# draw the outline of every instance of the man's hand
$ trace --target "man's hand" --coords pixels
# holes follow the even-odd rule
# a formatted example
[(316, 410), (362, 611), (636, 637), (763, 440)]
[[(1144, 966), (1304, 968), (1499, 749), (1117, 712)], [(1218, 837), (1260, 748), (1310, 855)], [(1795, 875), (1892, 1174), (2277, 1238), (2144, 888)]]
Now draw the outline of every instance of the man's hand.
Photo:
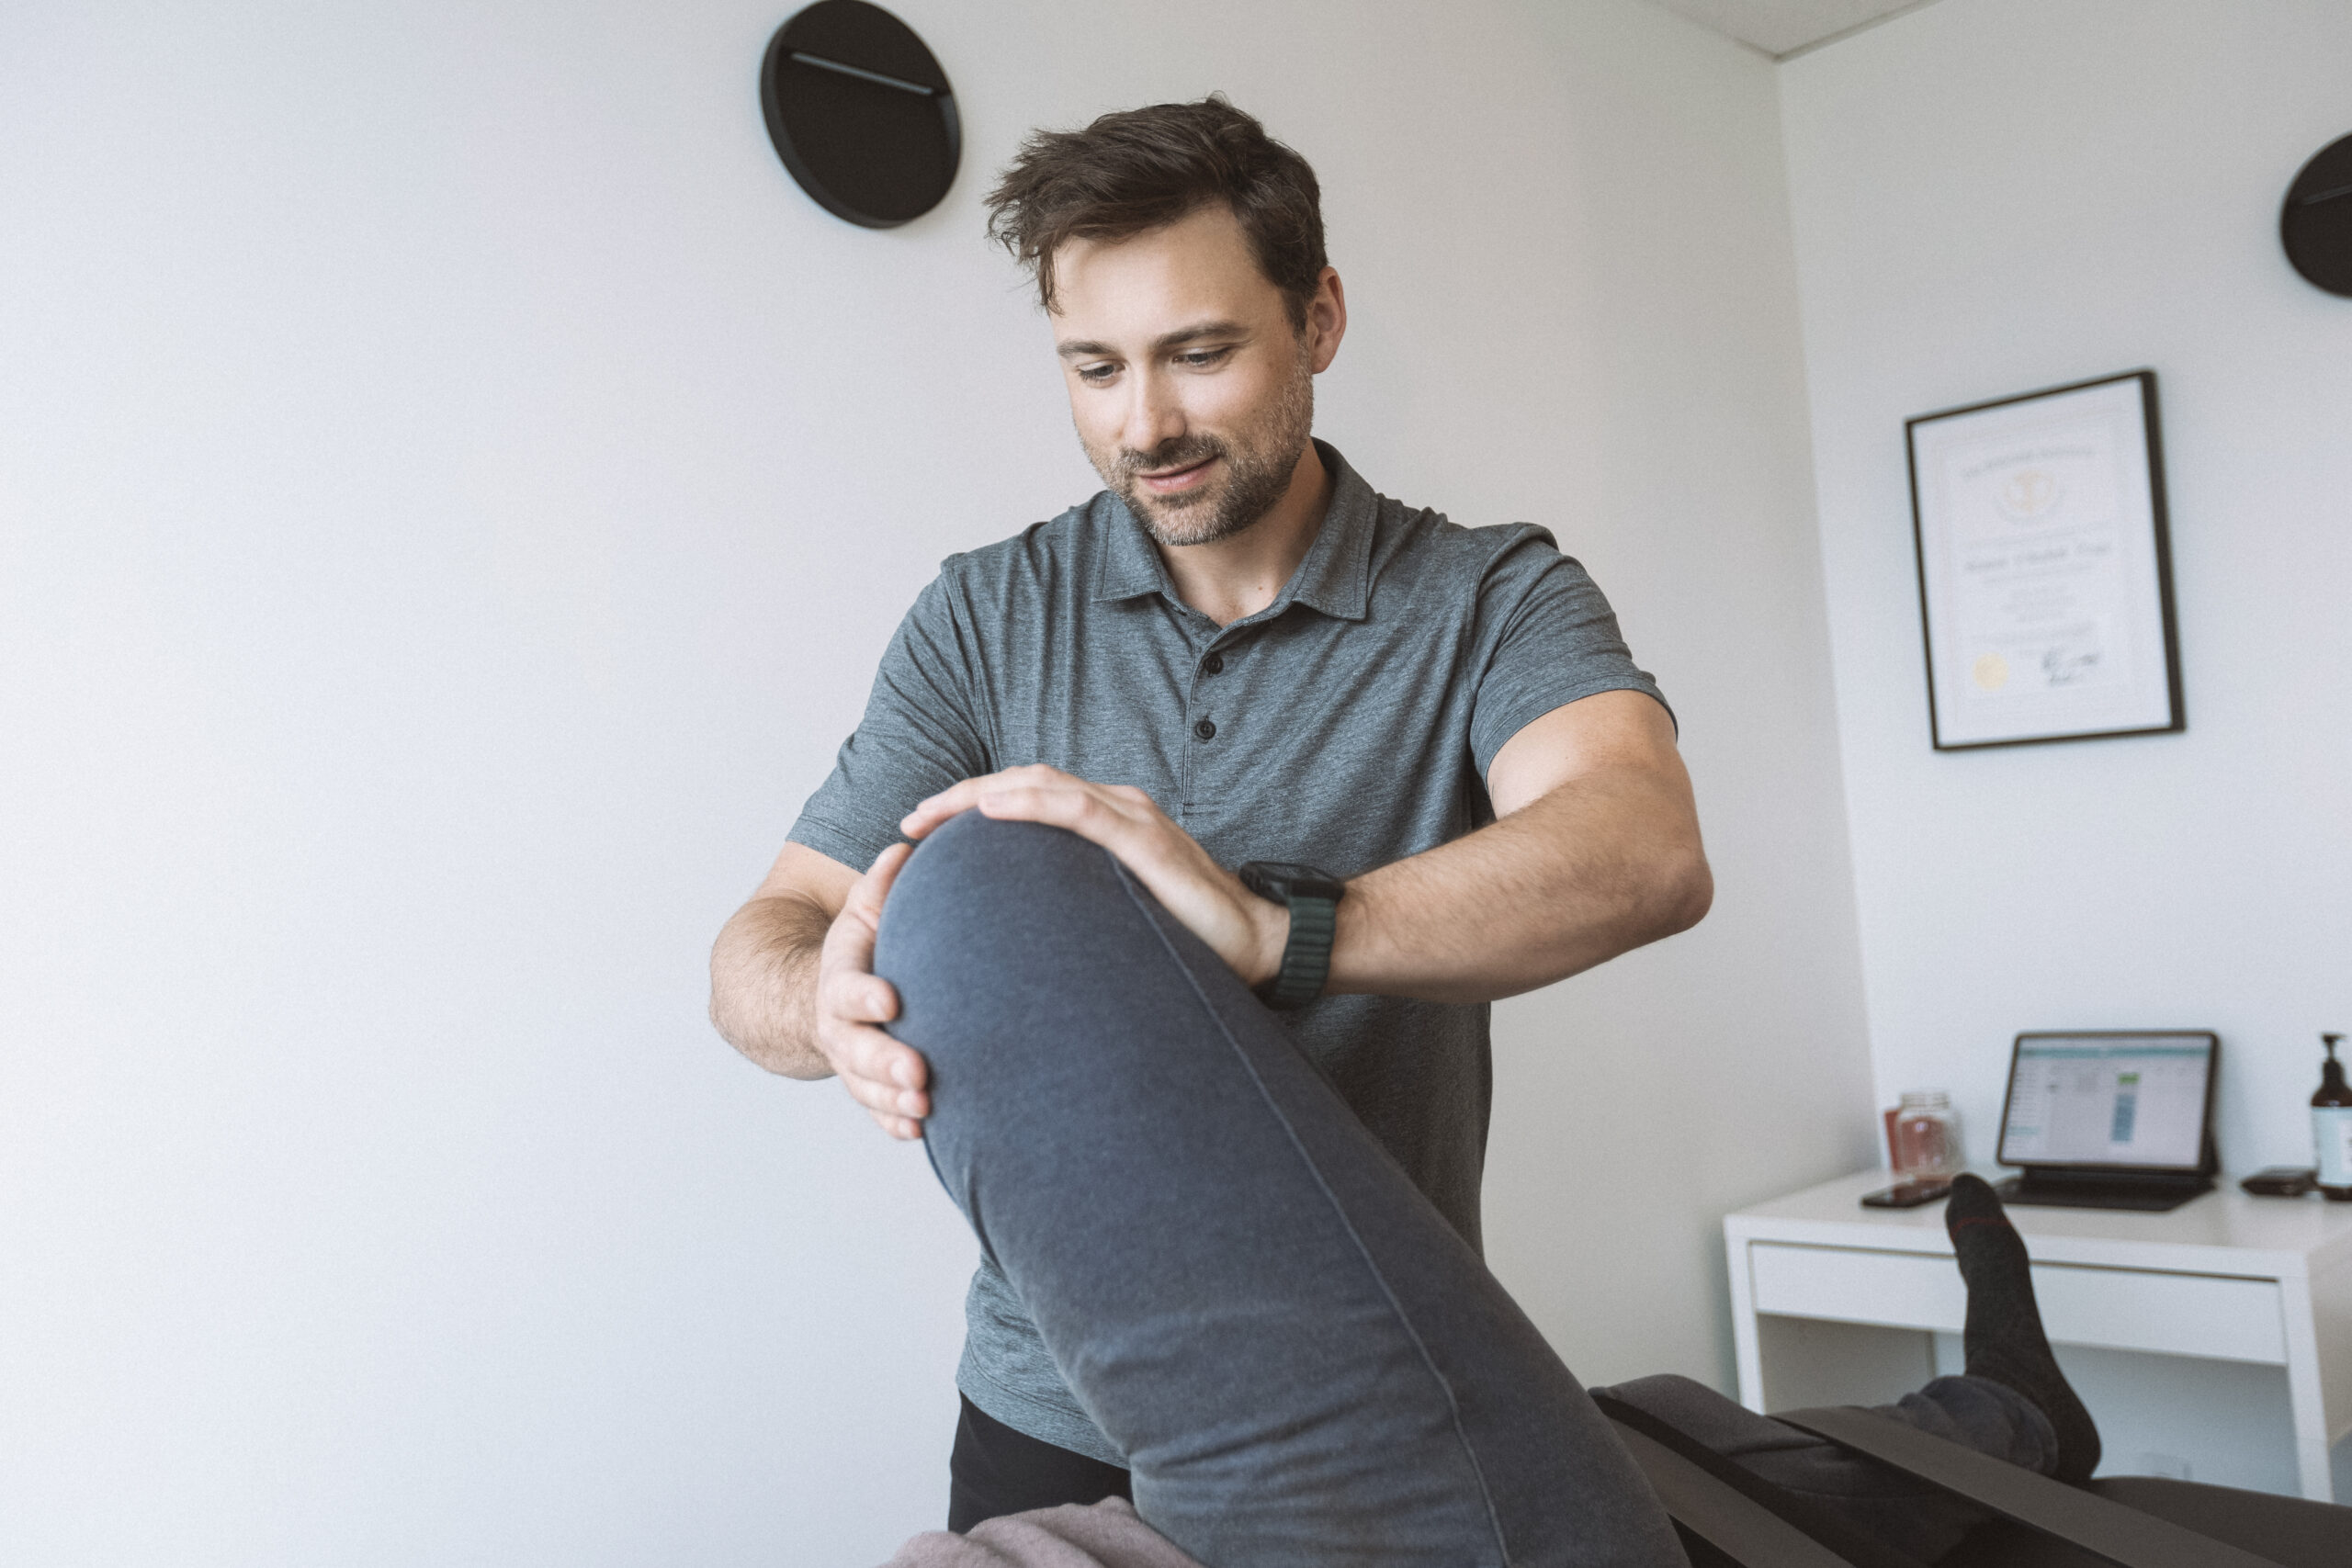
[(1092, 784), (1039, 763), (967, 780), (921, 803), (900, 824), (910, 840), (920, 840), (949, 818), (969, 808), (996, 818), (1035, 821), (1067, 829), (1109, 851), (1176, 918), (1253, 987), (1278, 974), (1288, 934), (1288, 910), (1250, 892), (1235, 874), (1219, 866), (1139, 788)]
[(879, 1026), (896, 1018), (899, 1007), (895, 988), (871, 972), (876, 930), (888, 888), (912, 850), (902, 843), (887, 849), (853, 887), (827, 933), (820, 957), (815, 1008), (815, 1032), (818, 1047), (850, 1093), (892, 1137), (911, 1140), (922, 1136), (921, 1119), (928, 1114), (927, 1066), (919, 1053), (890, 1036)]

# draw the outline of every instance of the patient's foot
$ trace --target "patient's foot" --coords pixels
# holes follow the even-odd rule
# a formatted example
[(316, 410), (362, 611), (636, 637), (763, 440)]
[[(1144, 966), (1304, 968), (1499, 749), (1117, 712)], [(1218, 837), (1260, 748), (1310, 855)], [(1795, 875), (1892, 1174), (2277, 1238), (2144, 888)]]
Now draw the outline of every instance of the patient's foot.
[(2098, 1462), (2102, 1447), (2095, 1424), (2056, 1364), (2035, 1303), (2026, 1248), (1990, 1187), (1977, 1176), (1963, 1174), (1954, 1179), (1946, 1211), (1946, 1224), (1969, 1294), (1963, 1334), (1967, 1374), (1998, 1382), (2022, 1395), (2044, 1413), (2055, 1431), (2058, 1446), (2057, 1480), (2086, 1481)]

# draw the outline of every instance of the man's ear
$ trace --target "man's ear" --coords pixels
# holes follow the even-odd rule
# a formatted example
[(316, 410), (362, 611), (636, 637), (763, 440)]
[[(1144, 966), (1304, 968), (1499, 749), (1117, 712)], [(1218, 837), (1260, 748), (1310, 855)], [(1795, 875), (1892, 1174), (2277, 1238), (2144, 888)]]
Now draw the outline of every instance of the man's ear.
[(1316, 293), (1307, 304), (1306, 332), (1309, 341), (1311, 372), (1319, 374), (1332, 363), (1346, 329), (1347, 316), (1343, 288), (1336, 269), (1326, 265), (1318, 278)]

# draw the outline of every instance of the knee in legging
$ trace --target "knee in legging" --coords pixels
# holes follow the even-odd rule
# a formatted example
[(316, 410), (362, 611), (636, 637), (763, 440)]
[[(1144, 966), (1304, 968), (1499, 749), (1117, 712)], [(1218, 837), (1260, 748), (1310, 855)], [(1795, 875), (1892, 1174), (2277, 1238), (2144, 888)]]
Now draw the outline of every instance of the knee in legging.
[(1041, 962), (1066, 935), (1096, 928), (1131, 900), (1107, 852), (1064, 829), (1035, 823), (992, 819), (969, 811), (943, 824), (917, 847), (888, 895), (877, 940), (875, 971), (899, 987), (903, 1001), (958, 995), (969, 998), (1045, 981)]
[[(933, 1077), (932, 1133), (1006, 1115), (1028, 1125), (1042, 1107), (1057, 1107), (1074, 1122), (1131, 1055), (1117, 1048), (1126, 1032), (1106, 1025), (1137, 983), (1137, 963), (1158, 943), (1138, 900), (1108, 852), (1062, 829), (966, 814), (944, 824), (918, 847), (888, 896), (873, 969), (898, 988), (900, 1012), (889, 1032), (924, 1055)], [(1069, 1043), (1088, 1040), (1091, 1089), (1071, 1074)]]
[(968, 932), (990, 921), (1017, 913), (1023, 899), (1046, 899), (1061, 906), (1104, 858), (1106, 852), (1066, 829), (1036, 823), (995, 819), (969, 810), (944, 822), (920, 844), (897, 880), (886, 906), (886, 922), (922, 928), (927, 936), (934, 925)]

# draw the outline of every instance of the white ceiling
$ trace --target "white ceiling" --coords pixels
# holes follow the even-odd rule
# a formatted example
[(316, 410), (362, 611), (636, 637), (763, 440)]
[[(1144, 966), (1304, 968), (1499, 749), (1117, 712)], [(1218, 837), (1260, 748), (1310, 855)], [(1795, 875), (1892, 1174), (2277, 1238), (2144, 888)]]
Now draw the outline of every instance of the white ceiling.
[(1715, 29), (1778, 59), (1832, 39), (1899, 13), (1917, 8), (1932, 0), (1653, 0), (1666, 9)]

